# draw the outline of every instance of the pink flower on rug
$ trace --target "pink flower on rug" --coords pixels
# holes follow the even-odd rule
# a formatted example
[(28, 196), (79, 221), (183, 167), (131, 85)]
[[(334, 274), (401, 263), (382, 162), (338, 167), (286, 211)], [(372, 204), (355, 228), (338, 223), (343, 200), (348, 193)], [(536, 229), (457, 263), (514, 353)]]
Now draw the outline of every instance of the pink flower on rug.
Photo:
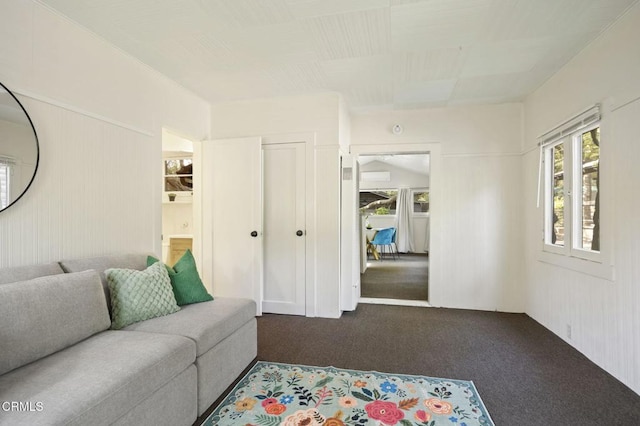
[(325, 421), (325, 417), (321, 415), (317, 409), (312, 408), (305, 410), (299, 410), (285, 418), (281, 425), (282, 426), (319, 426), (323, 425)]
[(404, 413), (399, 409), (395, 403), (386, 401), (376, 400), (366, 405), (365, 409), (368, 415), (371, 419), (378, 420), (388, 425), (395, 425), (396, 423), (404, 418)]
[(275, 404), (278, 402), (277, 399), (273, 398), (268, 398), (264, 400), (263, 400), (262, 404), (261, 402), (262, 407), (267, 407), (268, 405)]
[(444, 415), (452, 413), (452, 405), (449, 403), (436, 398), (432, 398), (425, 400), (424, 404), (428, 408), (435, 414), (442, 414)]
[(431, 419), (431, 415), (425, 411), (423, 410), (419, 410), (415, 413), (414, 418), (417, 420), (421, 422), (427, 422)]

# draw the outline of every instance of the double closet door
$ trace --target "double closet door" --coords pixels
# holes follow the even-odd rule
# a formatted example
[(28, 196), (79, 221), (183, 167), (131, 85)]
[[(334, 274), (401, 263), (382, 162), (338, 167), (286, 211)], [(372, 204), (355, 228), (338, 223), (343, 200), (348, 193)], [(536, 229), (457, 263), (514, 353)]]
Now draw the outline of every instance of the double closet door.
[(211, 182), (203, 183), (212, 188), (211, 208), (212, 216), (212, 283), (214, 296), (243, 297), (253, 298), (258, 303), (258, 312), (302, 315), (306, 314), (305, 271), (306, 256), (305, 197), (305, 142), (262, 145), (260, 137), (211, 141), (206, 153), (204, 167), (212, 167), (209, 174)]

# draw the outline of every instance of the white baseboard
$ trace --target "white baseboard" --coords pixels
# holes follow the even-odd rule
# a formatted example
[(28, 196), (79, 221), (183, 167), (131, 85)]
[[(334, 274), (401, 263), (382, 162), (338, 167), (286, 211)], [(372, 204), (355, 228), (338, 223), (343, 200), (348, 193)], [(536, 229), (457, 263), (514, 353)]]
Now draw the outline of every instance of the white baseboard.
[(433, 307), (427, 301), (411, 300), (392, 299), (380, 298), (365, 298), (361, 297), (358, 303), (369, 304), (376, 304), (391, 305), (404, 306), (427, 307)]

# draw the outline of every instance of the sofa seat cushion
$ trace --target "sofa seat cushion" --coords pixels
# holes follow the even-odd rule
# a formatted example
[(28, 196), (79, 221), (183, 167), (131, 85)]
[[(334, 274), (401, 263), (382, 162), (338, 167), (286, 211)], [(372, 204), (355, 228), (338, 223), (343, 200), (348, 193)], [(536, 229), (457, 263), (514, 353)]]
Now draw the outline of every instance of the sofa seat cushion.
[(37, 404), (32, 412), (4, 412), (0, 418), (0, 424), (23, 425), (56, 424), (86, 425), (93, 424), (111, 424), (195, 362), (195, 344), (188, 339), (179, 336), (117, 331), (105, 331), (73, 346), (15, 370), (0, 377), (0, 401), (28, 401), (40, 404), (40, 411)]
[(183, 306), (180, 311), (169, 316), (150, 319), (124, 328), (123, 331), (140, 331), (154, 333), (161, 333), (178, 335), (188, 337), (196, 343), (196, 353), (198, 357), (212, 348), (224, 339), (232, 334), (246, 323), (255, 317), (256, 311), (256, 305), (253, 300), (237, 298), (216, 298), (212, 301)]

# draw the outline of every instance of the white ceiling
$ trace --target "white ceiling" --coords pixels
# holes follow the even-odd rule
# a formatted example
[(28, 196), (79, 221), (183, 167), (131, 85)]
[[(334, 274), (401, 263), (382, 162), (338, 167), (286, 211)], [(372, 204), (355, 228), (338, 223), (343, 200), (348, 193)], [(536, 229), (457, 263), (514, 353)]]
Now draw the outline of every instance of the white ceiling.
[(518, 101), (538, 87), (638, 0), (39, 0), (206, 99), (214, 103), (235, 100), (333, 91), (342, 93), (352, 109), (405, 108), (476, 103)]

